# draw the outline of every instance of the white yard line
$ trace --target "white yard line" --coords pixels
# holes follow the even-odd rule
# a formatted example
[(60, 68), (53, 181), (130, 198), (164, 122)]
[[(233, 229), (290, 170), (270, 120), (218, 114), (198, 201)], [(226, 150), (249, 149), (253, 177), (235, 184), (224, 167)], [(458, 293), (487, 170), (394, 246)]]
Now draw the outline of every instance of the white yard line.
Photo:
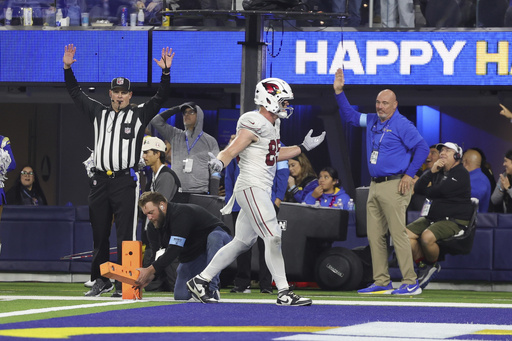
[[(503, 308), (508, 309), (512, 308), (512, 304), (484, 303), (468, 303), (446, 302), (431, 302), (411, 301), (405, 302), (401, 300), (385, 301), (362, 301), (340, 300), (313, 300), (313, 304), (318, 305), (335, 305), (381, 306), (434, 307), (478, 308)], [(62, 296), (0, 296), (0, 301), (5, 300), (63, 300), (74, 301), (78, 300), (83, 301), (106, 301), (105, 305), (142, 302), (179, 302), (186, 303), (186, 301), (175, 301), (170, 297), (148, 297), (138, 301), (132, 300), (123, 300), (118, 298), (102, 297), (92, 297)], [(221, 299), (221, 303), (250, 303), (275, 304), (275, 299)], [(59, 310), (59, 307), (54, 307), (55, 311)]]
[[(45, 308), (24, 310), (20, 311), (16, 311), (4, 313), (0, 313), (0, 318), (18, 316), (36, 314), (52, 312), (59, 311), (79, 309), (88, 308), (100, 307), (127, 304), (134, 303), (134, 301), (128, 300), (123, 301), (109, 302), (97, 303), (85, 304), (81, 305), (65, 306)], [(59, 299), (58, 297), (54, 297), (54, 299)]]

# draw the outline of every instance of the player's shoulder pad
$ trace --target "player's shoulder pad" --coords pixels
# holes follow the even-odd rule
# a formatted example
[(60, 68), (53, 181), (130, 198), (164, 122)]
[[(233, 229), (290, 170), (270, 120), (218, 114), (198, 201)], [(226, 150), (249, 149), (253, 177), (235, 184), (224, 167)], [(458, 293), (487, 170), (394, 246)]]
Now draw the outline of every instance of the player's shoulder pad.
[(237, 130), (242, 129), (247, 129), (251, 131), (257, 135), (261, 135), (265, 130), (266, 122), (268, 122), (265, 117), (256, 111), (252, 111), (243, 114), (240, 118), (237, 125)]

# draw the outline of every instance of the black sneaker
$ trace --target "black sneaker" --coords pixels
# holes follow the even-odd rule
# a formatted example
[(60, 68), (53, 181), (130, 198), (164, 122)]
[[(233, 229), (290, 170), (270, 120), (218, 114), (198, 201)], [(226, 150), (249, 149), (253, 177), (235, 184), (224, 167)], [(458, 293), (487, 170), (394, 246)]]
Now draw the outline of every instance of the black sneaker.
[(424, 263), (425, 262), (420, 262), (420, 263), (418, 267), (418, 280), (419, 286), (423, 289), (425, 289), (429, 283), (440, 271), (441, 270), (441, 266), (437, 262), (432, 265)]
[(115, 298), (119, 298), (122, 297), (122, 290), (117, 290), (117, 289), (112, 293), (111, 297)]
[(97, 278), (93, 287), (86, 294), (85, 292), (85, 296), (90, 297), (97, 297), (104, 293), (111, 291), (114, 287), (114, 286), (109, 280), (105, 281), (104, 282), (101, 278)]
[(250, 285), (249, 284), (246, 288), (235, 286), (230, 290), (230, 293), (242, 293), (246, 294), (251, 293)]
[(262, 289), (261, 288), (260, 293), (265, 294), (273, 294), (273, 290), (271, 289)]
[(210, 292), (210, 298), (213, 300), (220, 301), (220, 292), (219, 290), (215, 290)]
[(312, 304), (312, 300), (307, 298), (304, 298), (295, 294), (293, 291), (289, 290), (285, 290), (283, 291), (278, 293), (277, 304), (276, 302), (277, 305), (286, 306), (308, 306)]
[(421, 261), (420, 261), (417, 266), (416, 273), (418, 282), (421, 282), (424, 278), (430, 269), (432, 267)]
[(193, 278), (187, 282), (187, 286), (188, 290), (195, 299), (203, 303), (217, 303), (217, 300), (213, 299), (209, 296), (209, 282), (204, 279), (199, 275), (198, 275)]

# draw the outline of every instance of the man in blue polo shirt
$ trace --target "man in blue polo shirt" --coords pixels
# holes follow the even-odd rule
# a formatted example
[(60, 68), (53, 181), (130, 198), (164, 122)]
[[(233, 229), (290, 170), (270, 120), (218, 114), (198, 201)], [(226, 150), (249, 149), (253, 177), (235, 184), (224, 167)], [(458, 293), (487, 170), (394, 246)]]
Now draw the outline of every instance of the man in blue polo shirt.
[(462, 163), (464, 167), (468, 171), (470, 175), (471, 187), (471, 197), (479, 198), (478, 212), (488, 212), (490, 202), (491, 192), (491, 185), (489, 180), (486, 176), (481, 169), (482, 158), (481, 154), (477, 151), (473, 149), (468, 149), (463, 155), (462, 159)]
[[(389, 293), (399, 295), (413, 295), (421, 293), (414, 268), (411, 249), (406, 232), (406, 210), (411, 198), (413, 186), (413, 177), (426, 159), (430, 148), (412, 123), (398, 112), (397, 108), (398, 104), (395, 94), (389, 89), (384, 90), (379, 93), (376, 100), (376, 114), (363, 114), (355, 110), (348, 101), (343, 91), (344, 83), (343, 69), (337, 69), (333, 85), (340, 113), (348, 124), (366, 128), (367, 162), (372, 181), (370, 187), (367, 205), (367, 233), (371, 251), (374, 283), (370, 287), (357, 291), (361, 294)], [(389, 230), (402, 275), (402, 283), (398, 289), (394, 290), (390, 278), (388, 267), (387, 234)]]

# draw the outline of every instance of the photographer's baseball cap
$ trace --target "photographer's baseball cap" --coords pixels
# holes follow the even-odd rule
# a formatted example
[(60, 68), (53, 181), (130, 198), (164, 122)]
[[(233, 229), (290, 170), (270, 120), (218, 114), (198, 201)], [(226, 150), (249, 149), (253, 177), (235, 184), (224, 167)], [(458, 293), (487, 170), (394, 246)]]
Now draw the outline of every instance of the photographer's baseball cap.
[(183, 112), (187, 109), (189, 108), (197, 112), (196, 105), (194, 102), (189, 102), (182, 104), (180, 107), (180, 111)]
[(142, 151), (155, 150), (163, 152), (167, 151), (166, 150), (166, 146), (164, 142), (160, 139), (156, 137), (148, 136), (146, 136), (143, 141), (142, 150)]
[(118, 89), (120, 89), (126, 91), (131, 91), (130, 83), (129, 79), (122, 77), (116, 77), (118, 78), (114, 78), (111, 82), (111, 90)]

